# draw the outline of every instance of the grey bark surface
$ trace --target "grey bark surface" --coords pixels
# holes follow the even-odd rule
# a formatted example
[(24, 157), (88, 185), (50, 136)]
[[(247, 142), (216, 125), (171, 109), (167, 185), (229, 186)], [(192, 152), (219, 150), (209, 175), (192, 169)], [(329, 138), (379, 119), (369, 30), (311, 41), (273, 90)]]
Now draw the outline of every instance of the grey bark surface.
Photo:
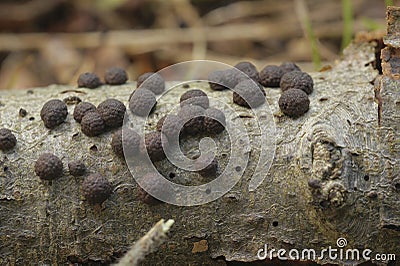
[[(52, 98), (64, 99), (69, 96), (77, 96), (96, 105), (107, 98), (116, 98), (126, 103), (130, 94), (135, 87), (134, 83), (112, 87), (106, 86), (93, 90), (57, 85), (25, 91), (2, 91), (0, 95), (0, 126), (12, 129), (19, 142), (14, 150), (0, 154), (0, 265), (63, 264), (73, 261), (97, 261), (106, 263), (121, 255), (160, 219), (173, 219), (175, 223), (165, 244), (146, 259), (145, 265), (224, 265), (226, 261), (257, 261), (257, 251), (267, 244), (269, 249), (314, 249), (318, 251), (329, 246), (337, 247), (336, 240), (341, 236), (348, 240), (347, 248), (370, 249), (375, 253), (393, 253), (400, 257), (400, 199), (399, 82), (389, 77), (379, 78), (379, 84), (371, 85), (379, 73), (371, 65), (375, 60), (373, 43), (358, 43), (350, 46), (332, 69), (323, 72), (311, 73), (315, 84), (308, 113), (297, 119), (288, 118), (279, 111), (278, 102), (281, 90), (267, 89), (267, 100), (272, 110), (276, 127), (276, 149), (274, 161), (263, 182), (255, 191), (249, 191), (248, 183), (259, 157), (259, 136), (255, 130), (251, 135), (252, 147), (249, 163), (244, 175), (233, 189), (221, 198), (208, 204), (191, 207), (182, 207), (166, 204), (148, 206), (136, 199), (137, 186), (125, 163), (114, 155), (110, 146), (112, 131), (95, 138), (85, 137), (72, 116), (74, 105), (68, 105), (69, 114), (65, 123), (53, 130), (45, 129), (38, 113), (44, 102)], [(68, 161), (82, 159), (91, 171), (103, 173), (114, 186), (114, 192), (101, 209), (93, 208), (82, 199), (80, 188), (83, 178), (73, 178), (66, 170), (64, 176), (50, 183), (41, 181), (34, 173), (33, 166), (39, 154), (52, 151), (62, 159), (65, 169)], [(224, 99), (237, 112), (236, 117), (229, 117), (228, 124), (241, 118), (251, 131), (257, 122), (247, 109), (233, 105), (230, 91), (213, 91), (202, 83), (191, 83), (191, 88), (201, 88), (213, 97)], [(185, 88), (179, 86), (162, 98), (150, 118), (152, 125), (176, 103)], [(165, 162), (157, 165), (164, 175), (174, 170), (181, 182), (200, 178), (197, 174), (180, 172)], [(223, 164), (227, 161), (222, 157), (227, 139), (226, 133), (214, 138), (222, 148), (218, 156)], [(308, 180), (319, 180), (320, 188), (310, 189)], [(22, 119), (18, 114), (20, 108), (27, 109), (28, 115)], [(196, 148), (196, 140), (189, 140), (189, 153)], [(315, 261), (322, 263), (341, 263), (340, 259), (332, 261), (325, 259)]]

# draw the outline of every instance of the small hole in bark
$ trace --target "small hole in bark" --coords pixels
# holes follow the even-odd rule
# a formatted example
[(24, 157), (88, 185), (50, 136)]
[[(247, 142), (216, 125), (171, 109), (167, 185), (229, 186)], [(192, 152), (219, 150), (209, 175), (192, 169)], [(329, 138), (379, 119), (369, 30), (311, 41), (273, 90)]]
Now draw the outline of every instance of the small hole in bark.
[(350, 120), (346, 120), (349, 126), (353, 125), (352, 124)]
[(224, 159), (225, 157), (226, 159), (227, 155), (226, 153), (222, 153), (221, 155)]
[(205, 192), (207, 193), (205, 194), (210, 194), (211, 193), (211, 189), (209, 188), (207, 188)]
[(32, 121), (36, 119), (34, 117), (30, 117), (29, 120)]
[(3, 169), (4, 172), (8, 171), (9, 167), (8, 169), (8, 166), (5, 166)]
[(368, 175), (365, 175), (364, 178), (365, 181), (369, 181), (369, 179), (370, 179)]
[(327, 208), (329, 206), (329, 202), (326, 200), (320, 202), (320, 206), (323, 208)]
[(29, 90), (28, 89), (27, 94), (31, 94), (30, 95), (35, 93), (31, 90)]
[(240, 166), (236, 166), (235, 169), (236, 172), (240, 172), (242, 169), (242, 167)]
[(277, 222), (279, 221), (273, 221), (272, 224), (274, 227), (277, 227), (279, 223)]
[(92, 145), (89, 149), (94, 152), (97, 152), (98, 150), (98, 149), (96, 145)]
[(186, 88), (190, 88), (190, 85), (189, 84), (185, 84), (181, 87)]
[(395, 189), (398, 191), (400, 191), (400, 182), (399, 182), (395, 184)]
[(325, 98), (320, 98), (319, 101), (322, 102), (328, 101), (328, 98), (323, 97)]
[(356, 191), (358, 190), (357, 187), (354, 187), (353, 190)]
[(173, 179), (173, 177), (174, 179), (176, 175), (174, 174), (176, 173), (171, 172), (170, 174), (169, 172), (169, 178)]

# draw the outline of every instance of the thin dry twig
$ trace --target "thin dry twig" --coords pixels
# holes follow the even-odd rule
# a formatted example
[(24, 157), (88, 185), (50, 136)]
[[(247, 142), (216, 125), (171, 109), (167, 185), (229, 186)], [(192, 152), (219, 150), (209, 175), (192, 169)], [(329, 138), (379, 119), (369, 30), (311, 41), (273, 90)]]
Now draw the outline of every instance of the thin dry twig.
[(170, 219), (165, 223), (163, 218), (158, 222), (157, 222), (149, 232), (135, 243), (131, 248), (120, 261), (116, 266), (134, 266), (139, 264), (145, 257), (147, 255), (157, 250), (158, 247), (164, 242), (166, 238), (166, 234), (174, 223), (174, 220)]

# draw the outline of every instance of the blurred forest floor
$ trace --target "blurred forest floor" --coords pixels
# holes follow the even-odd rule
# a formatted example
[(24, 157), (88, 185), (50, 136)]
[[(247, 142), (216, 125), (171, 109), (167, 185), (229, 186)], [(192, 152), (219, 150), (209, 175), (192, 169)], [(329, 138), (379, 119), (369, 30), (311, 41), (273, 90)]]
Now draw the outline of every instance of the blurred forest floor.
[(289, 0), (285, 1), (267, 0), (240, 1), (234, 0), (100, 0), (94, 1), (68, 0), (1, 0), (0, 5), (0, 89), (24, 88), (50, 85), (54, 83), (65, 84), (75, 84), (80, 72), (93, 71), (101, 77), (107, 68), (115, 66), (125, 67), (132, 81), (143, 72), (154, 71), (175, 63), (195, 59), (207, 59), (232, 64), (245, 60), (251, 61), (261, 69), (266, 64), (279, 64), (284, 61), (294, 61), (307, 71), (319, 69), (318, 61), (331, 62), (340, 57), (344, 25), (350, 26), (352, 35), (360, 31), (385, 30), (385, 0), (351, 0), (351, 22), (345, 22), (343, 8), (345, 0)]

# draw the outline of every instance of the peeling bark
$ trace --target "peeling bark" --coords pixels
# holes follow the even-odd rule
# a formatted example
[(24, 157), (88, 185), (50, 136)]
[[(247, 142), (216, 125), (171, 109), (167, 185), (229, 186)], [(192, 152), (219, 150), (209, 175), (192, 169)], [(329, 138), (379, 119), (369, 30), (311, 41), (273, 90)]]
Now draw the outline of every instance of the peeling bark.
[[(278, 108), (279, 90), (267, 89), (267, 100), (273, 112), (276, 126), (276, 154), (271, 168), (262, 184), (254, 192), (248, 189), (249, 178), (254, 170), (259, 154), (259, 137), (255, 131), (250, 137), (253, 144), (249, 163), (244, 176), (233, 189), (221, 198), (208, 204), (192, 207), (181, 207), (165, 204), (148, 206), (136, 200), (136, 184), (123, 161), (114, 156), (110, 146), (111, 132), (92, 138), (85, 137), (72, 117), (73, 105), (68, 106), (69, 114), (66, 122), (54, 130), (44, 128), (38, 112), (47, 99), (76, 96), (96, 104), (107, 98), (116, 98), (126, 103), (134, 84), (112, 87), (105, 86), (92, 90), (57, 85), (25, 91), (3, 91), (0, 96), (0, 126), (12, 129), (18, 140), (17, 148), (9, 152), (0, 154), (0, 265), (57, 264), (95, 261), (107, 263), (120, 256), (161, 218), (176, 220), (169, 239), (158, 251), (150, 255), (145, 262), (149, 265), (203, 264), (224, 265), (226, 261), (257, 261), (257, 251), (268, 244), (268, 249), (314, 249), (318, 251), (329, 246), (337, 249), (337, 238), (342, 237), (348, 240), (346, 248), (370, 249), (375, 253), (393, 253), (400, 257), (400, 142), (399, 138), (400, 116), (400, 92), (397, 76), (388, 75), (383, 64), (383, 76), (372, 86), (379, 72), (371, 66), (375, 61), (374, 43), (354, 43), (345, 51), (342, 59), (331, 70), (311, 74), (315, 82), (314, 91), (310, 96), (310, 111), (300, 118), (292, 119), (283, 115)], [(101, 210), (95, 210), (82, 200), (80, 190), (81, 178), (74, 178), (67, 173), (50, 184), (42, 181), (34, 174), (33, 165), (39, 154), (48, 151), (53, 152), (61, 158), (66, 166), (69, 160), (83, 159), (91, 172), (99, 171), (109, 179), (115, 188), (112, 197), (105, 202)], [(180, 86), (162, 98), (150, 119), (154, 124), (170, 107), (186, 89)], [(251, 130), (256, 124), (251, 112), (231, 103), (238, 115), (227, 122), (234, 123), (236, 119), (242, 119)], [(204, 84), (191, 83), (191, 88), (201, 88), (210, 95), (231, 102), (231, 91), (212, 91)], [(386, 62), (397, 62), (398, 49), (387, 42), (391, 60), (382, 59)], [(157, 166), (164, 175), (178, 170), (165, 163), (161, 163)], [(180, 181), (193, 180), (193, 174), (175, 172)], [(317, 263), (343, 263), (345, 260), (324, 258)], [(222, 134), (215, 139), (223, 145), (228, 139)], [(19, 117), (19, 108), (27, 109), (27, 117)], [(199, 242), (209, 245), (198, 251)], [(388, 13), (397, 14), (399, 9), (391, 8)], [(188, 140), (190, 145), (196, 145), (196, 140)], [(398, 23), (399, 17), (388, 22)]]

